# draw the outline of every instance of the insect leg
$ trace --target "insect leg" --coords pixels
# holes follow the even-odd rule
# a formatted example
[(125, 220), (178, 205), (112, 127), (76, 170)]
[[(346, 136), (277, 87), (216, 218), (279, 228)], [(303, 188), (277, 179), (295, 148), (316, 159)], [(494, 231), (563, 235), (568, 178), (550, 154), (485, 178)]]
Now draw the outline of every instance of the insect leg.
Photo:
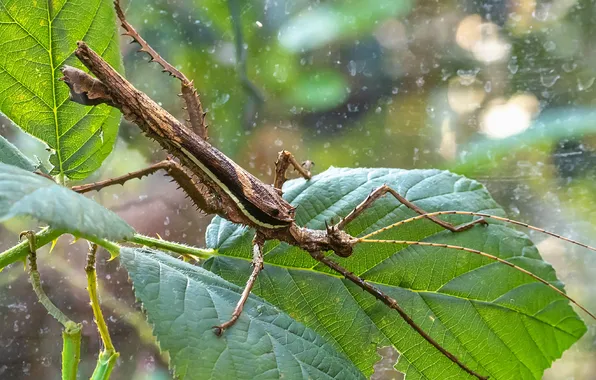
[(163, 71), (168, 73), (181, 81), (181, 95), (185, 102), (189, 117), (188, 121), (192, 130), (203, 139), (207, 139), (207, 126), (205, 118), (206, 114), (203, 110), (197, 91), (194, 86), (193, 81), (191, 81), (180, 71), (170, 64), (153, 49), (139, 34), (126, 19), (119, 0), (114, 0), (114, 6), (122, 27), (125, 31), (124, 34), (129, 36), (141, 46), (140, 52), (146, 52), (150, 57), (150, 62), (155, 62), (163, 67)]
[(264, 238), (257, 233), (253, 241), (253, 258), (252, 263), (253, 269), (239, 300), (229, 320), (217, 326), (213, 327), (216, 335), (220, 336), (223, 334), (224, 330), (234, 325), (240, 316), (260, 271), (263, 269), (263, 252)]
[(401, 195), (397, 191), (386, 185), (384, 185), (371, 192), (367, 198), (362, 202), (335, 226), (342, 229), (365, 210), (371, 206), (374, 202), (383, 196), (388, 193), (395, 197), (402, 204), (411, 209), (425, 218), (430, 220), (446, 229), (447, 229), (453, 232), (458, 232), (466, 230), (477, 224), (487, 224), (483, 217), (461, 225), (457, 226), (442, 220), (436, 216), (428, 213)]
[(145, 176), (152, 174), (160, 170), (165, 170), (190, 198), (198, 208), (209, 214), (217, 212), (217, 208), (208, 192), (204, 191), (201, 186), (178, 162), (169, 158), (140, 170), (126, 174), (122, 176), (84, 185), (74, 186), (70, 189), (79, 193), (84, 193), (92, 191), (98, 191), (106, 187), (118, 184), (122, 185), (128, 181), (135, 178), (140, 179)]
[(280, 190), (287, 179), (285, 175), (290, 165), (299, 172), (301, 176), (308, 180), (311, 176), (310, 169), (314, 164), (313, 162), (309, 161), (300, 164), (290, 152), (285, 150), (280, 151), (278, 157), (275, 163), (275, 170), (274, 187)]
[(405, 321), (412, 328), (428, 342), (449, 359), (467, 373), (480, 379), (488, 379), (488, 377), (480, 375), (465, 365), (454, 355), (445, 349), (419, 326), (414, 321), (397, 302), (396, 300), (341, 266), (336, 262), (327, 257), (319, 251), (309, 253), (314, 259), (322, 263), (331, 269), (339, 273), (352, 282), (382, 302), (390, 308), (396, 310)]
[(564, 236), (526, 223), (517, 221), (513, 219), (498, 216), (484, 213), (468, 211), (436, 211), (406, 219), (392, 224), (370, 233), (364, 236), (360, 237), (360, 239), (367, 239), (390, 229), (398, 227), (398, 226), (431, 216), (448, 215), (465, 215), (476, 216), (488, 219), (492, 219), (524, 227), (556, 238), (596, 252), (596, 247), (591, 246), (573, 239)]

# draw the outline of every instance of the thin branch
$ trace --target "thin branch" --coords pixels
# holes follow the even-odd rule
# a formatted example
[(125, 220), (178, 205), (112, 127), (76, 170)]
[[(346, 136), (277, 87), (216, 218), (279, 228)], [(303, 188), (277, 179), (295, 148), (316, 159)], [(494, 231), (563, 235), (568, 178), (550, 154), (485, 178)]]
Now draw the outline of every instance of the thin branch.
[(106, 350), (115, 352), (115, 349), (111, 340), (106, 323), (101, 310), (98, 292), (97, 280), (97, 276), (95, 268), (96, 254), (98, 246), (95, 244), (91, 244), (87, 256), (87, 263), (85, 269), (87, 276), (87, 288), (95, 320), (103, 343)]

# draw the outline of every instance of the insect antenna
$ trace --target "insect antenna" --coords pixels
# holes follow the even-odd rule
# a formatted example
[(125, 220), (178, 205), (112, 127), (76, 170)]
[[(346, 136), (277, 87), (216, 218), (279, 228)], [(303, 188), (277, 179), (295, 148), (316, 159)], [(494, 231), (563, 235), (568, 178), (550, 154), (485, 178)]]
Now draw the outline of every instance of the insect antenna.
[[(368, 237), (379, 232), (376, 231), (375, 233), (367, 235), (364, 237), (358, 239), (358, 242), (363, 243), (376, 243), (395, 244), (421, 246), (441, 248), (444, 248), (463, 251), (482, 256), (506, 265), (544, 284), (573, 303), (595, 320), (596, 320), (596, 316), (564, 292), (545, 280), (531, 272), (517, 265), (491, 254), (478, 250), (461, 246), (440, 243), (436, 243), (420, 241), (396, 240), (368, 239)], [(405, 222), (419, 219), (424, 216), (418, 216), (401, 222)]]
[(452, 215), (464, 215), (475, 216), (492, 219), (520, 226), (552, 236), (562, 240), (596, 252), (596, 248), (591, 246), (555, 233), (532, 225), (507, 218), (484, 213), (473, 212), (469, 211), (439, 211), (435, 212), (431, 212), (416, 216), (397, 222), (368, 234), (359, 239), (366, 239), (379, 234), (395, 227), (418, 220), (428, 218), (429, 216)]

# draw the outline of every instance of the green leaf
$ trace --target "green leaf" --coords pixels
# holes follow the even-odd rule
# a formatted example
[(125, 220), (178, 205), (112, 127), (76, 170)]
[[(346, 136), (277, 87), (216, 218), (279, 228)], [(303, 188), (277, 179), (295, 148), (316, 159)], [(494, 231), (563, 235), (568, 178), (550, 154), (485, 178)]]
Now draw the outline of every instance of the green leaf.
[(2, 47), (0, 51), (0, 111), (26, 132), (45, 142), (51, 150), (50, 162), (54, 165), (52, 174), (65, 175), (72, 179), (83, 179), (98, 168), (111, 151), (116, 137), (120, 117), (119, 111), (104, 105), (93, 107), (83, 107), (68, 100), (68, 87), (58, 81), (61, 76), (60, 67), (66, 64), (73, 66), (83, 67), (73, 55), (77, 40), (84, 40), (116, 68), (121, 68), (120, 58), (114, 13), (111, 2), (107, 0), (79, 0), (37, 1), (5, 0), (0, 3), (0, 34), (2, 38)]
[(116, 241), (132, 237), (134, 230), (118, 216), (97, 203), (58, 184), (44, 177), (28, 172), (16, 167), (0, 163), (0, 223), (17, 216), (29, 216), (46, 223), (53, 229), (67, 232), (79, 237), (92, 238), (101, 238)]
[(296, 86), (293, 87), (287, 96), (286, 102), (294, 106), (301, 107), (305, 107), (312, 111), (317, 111), (329, 109), (337, 106), (343, 103), (347, 97), (349, 85), (340, 73), (333, 71), (322, 71), (314, 74), (305, 75), (297, 80)]
[(133, 282), (136, 296), (142, 303), (162, 349), (169, 352), (175, 376), (181, 379), (278, 379), (282, 377), (289, 379), (311, 378), (316, 379), (363, 379), (362, 375), (346, 358), (312, 330), (297, 322), (268, 303), (254, 296), (250, 296), (242, 314), (234, 327), (225, 331), (223, 337), (217, 337), (212, 328), (229, 318), (242, 292), (242, 288), (227, 282), (210, 272), (153, 250), (122, 248), (120, 257)]
[[(350, 258), (333, 257), (341, 264), (395, 298), (414, 320), (441, 345), (475, 371), (492, 379), (540, 379), (545, 369), (585, 333), (586, 327), (564, 298), (542, 284), (512, 268), (467, 252), (449, 249), (385, 244), (359, 244)], [(326, 338), (349, 357), (367, 377), (372, 373), (379, 346), (393, 346), (402, 354), (396, 368), (406, 373), (408, 379), (470, 378), (463, 371), (422, 338), (394, 312), (350, 282), (340, 278), (299, 249), (277, 242), (268, 242), (265, 247), (265, 269), (260, 275), (253, 292)], [(332, 168), (308, 181), (296, 180), (288, 182), (284, 188), (285, 198), (297, 207), (296, 222), (314, 229), (323, 229), (325, 222), (346, 215), (375, 188), (387, 184), (428, 212), (440, 210), (465, 210), (500, 215), (505, 214), (479, 183), (448, 172), (435, 170), (360, 169), (340, 169)], [(421, 240), (469, 247), (493, 254), (529, 270), (562, 289), (551, 266), (542, 260), (536, 248), (525, 235), (503, 224), (491, 222), (488, 226), (478, 225), (466, 232), (450, 233), (426, 219), (384, 232), (379, 238), (386, 239)], [(251, 240), (253, 232), (218, 218), (207, 229), (207, 244), (221, 255), (207, 262), (205, 268), (236, 284), (244, 284), (250, 272)], [(416, 214), (387, 195), (348, 226), (348, 231), (356, 237)], [(458, 225), (472, 219), (462, 216), (442, 218)]]
[(16, 166), (22, 169), (33, 172), (38, 169), (39, 165), (35, 163), (27, 157), (16, 147), (4, 138), (5, 137), (0, 136), (0, 162), (10, 165)]

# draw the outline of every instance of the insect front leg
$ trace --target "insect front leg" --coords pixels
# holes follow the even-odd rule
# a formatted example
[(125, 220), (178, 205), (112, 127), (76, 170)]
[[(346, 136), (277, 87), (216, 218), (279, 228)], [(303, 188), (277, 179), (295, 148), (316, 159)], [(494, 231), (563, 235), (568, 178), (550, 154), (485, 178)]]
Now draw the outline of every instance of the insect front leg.
[(280, 190), (287, 179), (285, 175), (290, 165), (294, 167), (294, 169), (298, 171), (302, 177), (308, 180), (311, 176), (310, 169), (315, 164), (311, 161), (306, 161), (300, 164), (290, 152), (285, 150), (280, 151), (278, 157), (275, 163), (275, 170), (274, 187)]
[(264, 237), (257, 233), (253, 241), (253, 258), (252, 263), (253, 269), (239, 300), (229, 320), (219, 325), (213, 327), (216, 335), (220, 336), (223, 334), (224, 330), (234, 325), (240, 316), (243, 310), (243, 308), (257, 279), (258, 275), (263, 268), (263, 253)]
[(425, 218), (430, 220), (446, 229), (447, 229), (453, 232), (459, 232), (467, 230), (477, 224), (487, 224), (483, 217), (461, 225), (457, 226), (442, 220), (436, 216), (428, 213), (404, 197), (396, 191), (387, 185), (383, 185), (370, 193), (366, 199), (357, 206), (343, 219), (336, 225), (337, 228), (344, 229), (346, 225), (352, 221), (364, 211), (368, 208), (377, 200), (389, 193), (405, 206), (411, 209)]
[(198, 93), (194, 86), (193, 81), (189, 80), (183, 73), (170, 64), (162, 57), (146, 42), (126, 19), (119, 0), (114, 0), (114, 6), (122, 27), (125, 30), (124, 34), (129, 36), (141, 46), (140, 52), (146, 52), (150, 57), (150, 62), (155, 62), (163, 67), (163, 71), (168, 73), (181, 81), (181, 95), (186, 105), (185, 109), (189, 117), (187, 121), (193, 131), (203, 139), (207, 140), (208, 136), (207, 131), (208, 127), (206, 121), (206, 112), (204, 112)]

